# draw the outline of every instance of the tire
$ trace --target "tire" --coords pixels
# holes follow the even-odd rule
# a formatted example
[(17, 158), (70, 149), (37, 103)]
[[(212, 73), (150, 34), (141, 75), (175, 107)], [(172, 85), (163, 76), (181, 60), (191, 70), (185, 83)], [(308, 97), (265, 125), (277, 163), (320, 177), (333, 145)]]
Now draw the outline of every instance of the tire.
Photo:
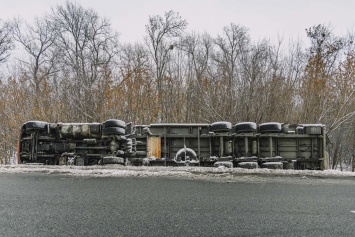
[(230, 122), (222, 121), (220, 122), (216, 122), (211, 124), (210, 126), (210, 130), (213, 132), (227, 132), (231, 131), (232, 127), (231, 123)]
[(105, 135), (124, 135), (125, 133), (125, 129), (120, 127), (110, 127), (106, 128), (103, 128), (102, 134)]
[(138, 156), (142, 156), (146, 157), (147, 156), (147, 152), (145, 151), (136, 151), (136, 155)]
[(289, 162), (283, 162), (283, 169), (294, 170), (295, 168), (295, 162), (291, 162), (293, 161)]
[(241, 162), (237, 164), (237, 167), (247, 169), (254, 169), (259, 168), (258, 163), (256, 162)]
[(126, 123), (124, 121), (115, 119), (108, 119), (110, 120), (106, 120), (103, 124), (103, 128), (117, 127), (124, 128), (126, 127)]
[(255, 132), (257, 131), (257, 127), (256, 123), (252, 122), (241, 122), (243, 123), (239, 123), (235, 125), (235, 132), (238, 133), (251, 132)]
[(283, 163), (281, 162), (266, 162), (261, 164), (261, 168), (274, 169), (283, 169)]
[(120, 157), (108, 156), (110, 157), (103, 157), (103, 164), (120, 164), (124, 165), (125, 163), (125, 162), (124, 158)]
[(25, 127), (24, 125), (25, 129), (25, 130), (29, 131), (38, 130), (46, 130), (47, 128), (48, 123), (47, 122), (39, 121), (28, 121), (30, 122), (26, 122)]
[(269, 123), (264, 123), (259, 125), (259, 129), (260, 133), (269, 133), (271, 132), (276, 133), (280, 133), (282, 129), (282, 124), (277, 122), (273, 122)]
[(313, 135), (321, 135), (322, 133), (322, 128), (321, 126), (313, 125), (304, 125), (304, 129), (306, 134)]
[(218, 167), (223, 166), (226, 168), (233, 168), (233, 163), (229, 161), (219, 161), (214, 163), (214, 167)]

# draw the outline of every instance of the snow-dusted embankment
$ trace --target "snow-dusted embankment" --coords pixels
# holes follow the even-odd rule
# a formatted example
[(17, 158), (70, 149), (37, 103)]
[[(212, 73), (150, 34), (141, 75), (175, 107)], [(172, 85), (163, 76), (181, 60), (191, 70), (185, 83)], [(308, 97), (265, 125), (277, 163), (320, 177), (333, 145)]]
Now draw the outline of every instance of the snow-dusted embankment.
[(13, 173), (31, 173), (60, 174), (74, 176), (103, 177), (156, 177), (179, 178), (204, 180), (229, 182), (248, 181), (261, 182), (270, 180), (274, 181), (291, 180), (298, 178), (311, 181), (316, 179), (321, 180), (325, 180), (325, 178), (339, 179), (344, 179), (351, 180), (355, 177), (355, 173), (349, 172), (344, 172), (332, 170), (319, 171), (301, 170), (282, 170), (260, 169), (252, 169), (230, 168), (220, 167), (216, 168), (208, 167), (156, 167), (142, 166), (138, 167), (132, 166), (88, 166), (84, 167), (78, 166), (55, 166), (5, 165), (0, 167), (0, 174)]

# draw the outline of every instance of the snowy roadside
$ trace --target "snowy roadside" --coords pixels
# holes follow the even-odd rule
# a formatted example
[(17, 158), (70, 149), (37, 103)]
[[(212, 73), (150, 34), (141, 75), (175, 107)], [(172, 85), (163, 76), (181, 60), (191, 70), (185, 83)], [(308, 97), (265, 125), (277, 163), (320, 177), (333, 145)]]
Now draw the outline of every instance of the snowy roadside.
[(318, 171), (304, 170), (285, 170), (255, 169), (227, 168), (222, 166), (217, 168), (211, 167), (169, 167), (147, 166), (118, 166), (113, 165), (101, 166), (47, 166), (25, 165), (2, 165), (0, 168), (0, 174), (4, 174), (13, 173), (13, 174), (28, 173), (59, 174), (70, 176), (105, 177), (157, 177), (178, 178), (204, 180), (222, 182), (239, 182), (243, 181), (250, 182), (284, 181), (307, 180), (310, 182), (326, 180), (347, 180), (353, 182), (355, 179), (355, 173), (349, 172), (344, 172), (333, 170)]

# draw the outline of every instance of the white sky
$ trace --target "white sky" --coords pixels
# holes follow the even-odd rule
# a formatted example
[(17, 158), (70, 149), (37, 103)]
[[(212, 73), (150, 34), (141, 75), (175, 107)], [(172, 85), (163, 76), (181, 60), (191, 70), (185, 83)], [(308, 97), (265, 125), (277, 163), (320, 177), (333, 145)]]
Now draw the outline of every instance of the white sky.
[[(334, 33), (340, 36), (354, 29), (355, 19), (355, 0), (77, 0), (84, 8), (91, 8), (98, 12), (100, 16), (106, 17), (111, 20), (113, 29), (120, 34), (120, 42), (142, 42), (145, 34), (145, 25), (148, 21), (148, 16), (162, 15), (167, 11), (172, 10), (179, 13), (188, 23), (187, 33), (193, 31), (199, 33), (207, 32), (215, 36), (221, 33), (224, 26), (234, 23), (248, 28), (253, 41), (257, 41), (263, 38), (275, 40), (280, 36), (288, 40), (289, 38), (306, 40), (305, 29), (318, 24), (331, 25)], [(64, 4), (66, 0), (0, 0), (0, 19), (4, 20), (19, 17), (27, 21), (32, 21), (34, 17), (43, 15), (57, 4)]]

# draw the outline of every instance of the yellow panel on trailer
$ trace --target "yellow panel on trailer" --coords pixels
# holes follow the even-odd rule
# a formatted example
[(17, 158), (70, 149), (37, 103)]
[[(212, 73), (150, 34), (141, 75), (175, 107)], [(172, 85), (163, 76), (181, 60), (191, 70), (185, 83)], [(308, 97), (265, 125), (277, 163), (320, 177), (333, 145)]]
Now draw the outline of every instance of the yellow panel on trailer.
[(160, 159), (161, 157), (161, 137), (157, 136), (149, 136), (148, 138), (147, 145), (148, 153), (148, 157), (155, 157), (156, 159)]

